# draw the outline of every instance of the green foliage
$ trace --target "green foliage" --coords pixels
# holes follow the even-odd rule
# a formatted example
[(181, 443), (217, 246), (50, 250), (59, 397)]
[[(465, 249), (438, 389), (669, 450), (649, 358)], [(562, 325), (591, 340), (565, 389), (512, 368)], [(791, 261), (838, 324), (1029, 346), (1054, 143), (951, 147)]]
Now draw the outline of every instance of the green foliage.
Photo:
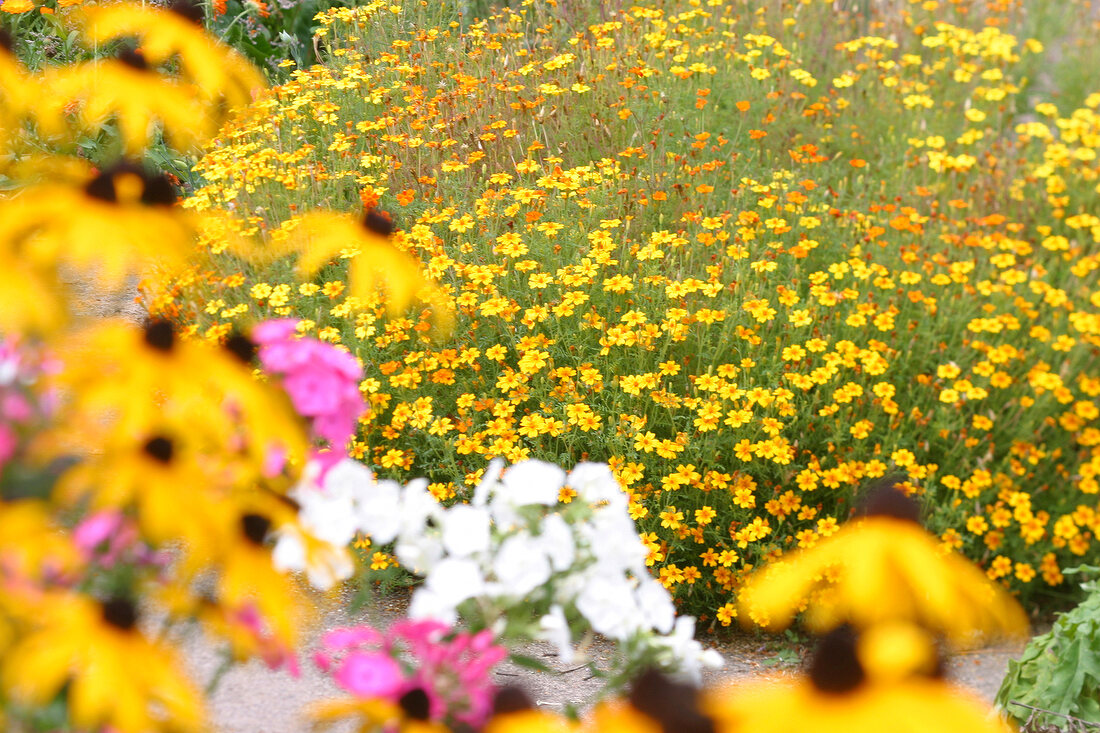
[(281, 62), (288, 59), (303, 67), (317, 63), (322, 47), (315, 43), (314, 35), (319, 26), (314, 19), (317, 14), (333, 7), (348, 6), (347, 0), (309, 0), (282, 2), (274, 0), (269, 4), (244, 0), (222, 0), (213, 4), (213, 11), (208, 24), (209, 30), (225, 42), (233, 46), (271, 77), (277, 77), (287, 65)]
[[(1026, 647), (1020, 659), (1009, 663), (1009, 671), (996, 697), (996, 704), (1017, 720), (1027, 721), (1031, 711), (1013, 704), (1018, 703), (1100, 724), (1100, 579), (1080, 584), (1088, 595), (1080, 605), (1059, 617), (1050, 632), (1036, 637)], [(1060, 717), (1038, 713), (1032, 723), (1043, 722), (1057, 725), (1064, 722)], [(1078, 572), (1100, 573), (1100, 567), (1082, 566), (1065, 570), (1066, 574)]]

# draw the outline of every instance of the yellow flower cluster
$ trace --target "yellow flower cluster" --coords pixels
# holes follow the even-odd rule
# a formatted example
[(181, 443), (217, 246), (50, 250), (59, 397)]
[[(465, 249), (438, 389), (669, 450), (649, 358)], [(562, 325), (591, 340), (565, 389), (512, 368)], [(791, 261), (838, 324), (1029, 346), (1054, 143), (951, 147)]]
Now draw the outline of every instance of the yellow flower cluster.
[[(294, 313), (322, 338), (342, 342), (375, 368), (361, 386), (373, 405), (356, 448), (358, 456), (397, 477), (428, 474), (439, 500), (464, 497), (491, 458), (608, 461), (628, 494), (655, 572), (689, 609), (723, 626), (732, 623), (735, 591), (751, 567), (835, 532), (864, 481), (901, 472), (910, 491), (927, 497), (930, 525), (941, 538), (1026, 595), (1063, 583), (1060, 568), (1095, 550), (1100, 524), (1100, 376), (1094, 355), (1100, 339), (1098, 179), (1099, 95), (1064, 117), (1046, 103), (1021, 123), (1022, 79), (1041, 58), (1043, 43), (1014, 36), (1009, 11), (973, 18), (947, 4), (927, 3), (867, 28), (824, 3), (801, 2), (798, 16), (719, 3), (639, 4), (613, 17), (571, 26), (536, 3), (468, 23), (421, 3), (390, 1), (320, 15), (332, 54), (330, 64), (302, 71), (222, 132), (199, 167), (207, 182), (187, 203), (195, 210), (233, 210), (239, 235), (278, 237), (312, 203), (351, 208), (381, 202), (457, 314), (452, 336), (433, 341), (429, 309), (386, 320), (380, 303), (346, 296), (338, 257), (305, 286), (288, 287), (287, 268), (245, 269), (212, 246), (192, 276), (149, 286), (149, 302), (215, 340), (241, 321)], [(809, 29), (830, 28), (835, 45), (808, 46)]]

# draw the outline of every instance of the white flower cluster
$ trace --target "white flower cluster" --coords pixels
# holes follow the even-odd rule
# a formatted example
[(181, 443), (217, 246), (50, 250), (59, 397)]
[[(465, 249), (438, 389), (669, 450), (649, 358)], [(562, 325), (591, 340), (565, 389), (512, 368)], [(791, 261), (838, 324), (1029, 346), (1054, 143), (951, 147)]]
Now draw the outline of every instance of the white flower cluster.
[[(573, 641), (589, 629), (630, 647), (698, 679), (702, 666), (721, 666), (721, 657), (693, 640), (694, 618), (677, 616), (668, 591), (646, 571), (646, 551), (629, 516), (626, 497), (605, 464), (581, 463), (568, 474), (553, 464), (533, 460), (516, 464), (504, 471), (501, 462), (492, 462), (469, 503), (445, 508), (431, 496), (423, 479), (404, 486), (392, 481), (378, 481), (366, 467), (347, 459), (330, 469), (321, 485), (304, 481), (291, 495), (301, 506), (298, 523), (313, 537), (328, 545), (327, 552), (314, 552), (297, 528), (283, 530), (275, 549), (275, 562), (284, 569), (305, 570), (314, 584), (324, 588), (353, 572), (343, 553), (357, 530), (369, 535), (376, 547), (394, 543), (394, 554), (406, 569), (426, 579), (413, 595), (409, 616), (455, 623), (461, 610), (473, 610), (499, 628), (531, 627), (529, 636), (552, 642), (567, 662), (574, 657)], [(577, 494), (568, 504), (558, 500), (566, 485)]]

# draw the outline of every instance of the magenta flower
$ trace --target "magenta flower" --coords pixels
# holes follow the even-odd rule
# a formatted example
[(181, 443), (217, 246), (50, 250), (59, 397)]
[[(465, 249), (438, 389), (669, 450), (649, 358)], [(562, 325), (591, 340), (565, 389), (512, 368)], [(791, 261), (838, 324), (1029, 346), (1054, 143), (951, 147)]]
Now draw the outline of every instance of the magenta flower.
[(507, 655), (506, 648), (494, 644), (491, 632), (487, 630), (474, 634), (467, 632), (454, 633), (451, 627), (435, 620), (413, 621), (404, 620), (394, 623), (385, 635), (368, 626), (334, 630), (322, 638), (323, 651), (316, 653), (315, 661), (321, 669), (331, 672), (336, 683), (357, 696), (383, 698), (394, 702), (411, 690), (420, 689), (429, 697), (429, 716), (434, 720), (479, 727), (488, 717), (491, 711), (494, 688), (491, 677), (492, 668)]
[(104, 510), (87, 517), (76, 526), (72, 534), (74, 542), (86, 560), (95, 560), (104, 567), (111, 567), (121, 558), (123, 554), (138, 542), (138, 532), (135, 526), (116, 510)]
[(297, 319), (281, 319), (261, 323), (252, 331), (252, 337), (259, 346), (258, 356), (265, 371), (281, 377), (283, 386), (298, 413), (311, 420), (313, 434), (331, 447), (331, 453), (321, 453), (316, 456), (325, 468), (342, 459), (348, 441), (354, 434), (358, 417), (367, 409), (358, 388), (363, 375), (359, 362), (349, 353), (313, 338), (297, 338)]
[(343, 659), (333, 673), (333, 678), (342, 688), (359, 697), (372, 698), (397, 699), (404, 685), (404, 671), (399, 663), (383, 652), (374, 653), (354, 652)]

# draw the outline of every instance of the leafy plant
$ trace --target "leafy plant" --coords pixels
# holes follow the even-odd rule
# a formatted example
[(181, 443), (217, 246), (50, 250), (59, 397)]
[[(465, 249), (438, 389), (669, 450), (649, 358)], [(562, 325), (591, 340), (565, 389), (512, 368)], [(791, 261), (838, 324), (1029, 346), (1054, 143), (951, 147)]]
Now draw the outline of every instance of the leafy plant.
[[(1016, 720), (1034, 723), (1063, 724), (1062, 716), (1070, 716), (1086, 722), (1100, 723), (1100, 579), (1080, 584), (1088, 595), (1080, 605), (1059, 617), (1050, 632), (1033, 638), (1018, 661), (1009, 661), (1009, 671), (996, 697), (996, 704)], [(1083, 565), (1076, 568), (1064, 570), (1064, 574), (1079, 573), (1100, 573), (1100, 567)], [(1041, 709), (1057, 716), (1023, 707), (1023, 705)]]

